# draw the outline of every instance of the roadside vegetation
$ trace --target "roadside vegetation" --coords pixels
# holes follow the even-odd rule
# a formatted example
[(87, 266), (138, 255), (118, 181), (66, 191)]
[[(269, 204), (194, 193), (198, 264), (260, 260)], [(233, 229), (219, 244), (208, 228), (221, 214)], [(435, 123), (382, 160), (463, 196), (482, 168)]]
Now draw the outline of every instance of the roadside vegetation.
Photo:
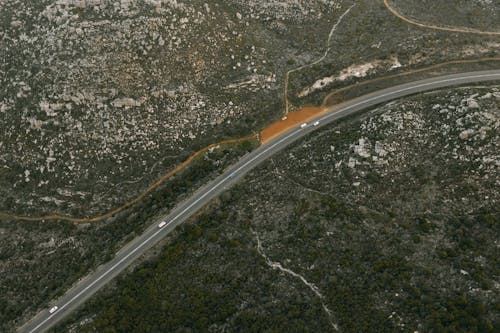
[(499, 265), (496, 244), (499, 232), (498, 160), (500, 86), (462, 88), (418, 95), (327, 126), (277, 155), (247, 176), (241, 184), (226, 192), (189, 223), (179, 227), (164, 245), (152, 251), (153, 259), (136, 267), (129, 275), (119, 278), (115, 285), (106, 288), (54, 332), (148, 332), (152, 331), (235, 332), (289, 331), (294, 332), (342, 331), (347, 332), (494, 332), (500, 324), (498, 289), (496, 281)]
[[(374, 78), (420, 68), (452, 59), (471, 59), (500, 56), (498, 37), (463, 35), (422, 29), (409, 25), (388, 12), (382, 1), (364, 0), (252, 1), (240, 0), (114, 1), (4, 0), (0, 8), (0, 170), (0, 212), (24, 215), (62, 214), (76, 217), (100, 215), (129, 201), (193, 153), (211, 143), (256, 132), (285, 113), (285, 94), (290, 102), (290, 109), (306, 105), (320, 105), (325, 96), (334, 90)], [(4, 219), (0, 220), (0, 331), (11, 331), (92, 269), (110, 258), (114, 251), (162, 214), (257, 143), (253, 142), (210, 152), (131, 209), (98, 223), (75, 225), (59, 221), (26, 222)], [(274, 293), (266, 308), (257, 314), (277, 319), (277, 325), (286, 325), (287, 313), (300, 313), (315, 301), (310, 317), (323, 314), (317, 327), (331, 327), (333, 319), (323, 309), (325, 303), (336, 312), (324, 287), (314, 278), (324, 297), (319, 299), (298, 280), (296, 285), (300, 298), (292, 296), (284, 302), (293, 307), (286, 310), (274, 309)], [(267, 249), (270, 239), (255, 227), (262, 240), (264, 252), (254, 252), (248, 259), (259, 258), (261, 266), (268, 262), (261, 255), (275, 256)], [(485, 9), (474, 20), (476, 28), (488, 25), (491, 20)], [(286, 73), (325, 56), (321, 61), (291, 74), (286, 94), (284, 90)], [(469, 25), (462, 15), (447, 15), (447, 24)], [(391, 1), (402, 12), (412, 14), (412, 4), (406, 1)], [(289, 281), (285, 279), (276, 296), (289, 289)], [(444, 16), (437, 9), (421, 19)], [(250, 232), (247, 245), (256, 246), (254, 234)], [(301, 243), (307, 233), (294, 235)], [(228, 244), (235, 244), (233, 236), (228, 234)], [(247, 321), (253, 322), (255, 313), (250, 313)], [(381, 179), (371, 172), (368, 179)], [(347, 98), (365, 90), (339, 97)], [(276, 183), (276, 190), (287, 191)], [(297, 164), (298, 169), (312, 166)], [(353, 130), (341, 135), (355, 135)], [(461, 0), (449, 2), (461, 5)]]
[(98, 265), (111, 259), (119, 248), (139, 234), (148, 226), (203, 184), (257, 145), (257, 140), (224, 146), (207, 153), (200, 157), (187, 168), (175, 176), (138, 204), (119, 214), (97, 223), (77, 224), (60, 221), (29, 222), (17, 223), (11, 220), (0, 221), (0, 302), (0, 331), (9, 332), (34, 315), (38, 309), (48, 306), (48, 302), (65, 292), (70, 286)]
[[(270, 122), (280, 118), (285, 111), (284, 89), (286, 73), (291, 71), (287, 92), (291, 109), (306, 105), (318, 105), (327, 93), (344, 86), (382, 75), (401, 72), (449, 60), (498, 56), (498, 38), (491, 36), (463, 35), (415, 27), (392, 15), (380, 0), (250, 1), (146, 1), (122, 2), (110, 1), (32, 1), (6, 0), (0, 9), (0, 65), (2, 90), (0, 96), (0, 211), (21, 215), (63, 214), (78, 217), (104, 213), (128, 201), (195, 151), (211, 143), (256, 132)], [(491, 20), (486, 11), (497, 6), (484, 3), (484, 15), (474, 15), (475, 20)], [(463, 16), (447, 15), (451, 24), (466, 25)], [(397, 1), (396, 6), (404, 12), (415, 6), (406, 1)], [(447, 6), (458, 6), (462, 1), (447, 1)], [(322, 58), (317, 64), (293, 71)], [(354, 5), (340, 23), (338, 18)], [(437, 7), (431, 14), (442, 17)]]

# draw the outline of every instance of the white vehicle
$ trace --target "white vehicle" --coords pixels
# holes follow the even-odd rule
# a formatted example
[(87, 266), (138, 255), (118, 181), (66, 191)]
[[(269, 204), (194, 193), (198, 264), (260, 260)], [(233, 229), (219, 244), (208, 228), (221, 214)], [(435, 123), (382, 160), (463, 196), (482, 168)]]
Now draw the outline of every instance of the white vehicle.
[(53, 306), (55, 307), (52, 307), (49, 311), (50, 314), (54, 313), (58, 308), (58, 306)]
[(164, 221), (163, 221), (158, 224), (158, 228), (160, 228), (164, 227), (167, 223)]
[(319, 121), (317, 121), (313, 123), (314, 126), (318, 126), (319, 125)]
[(307, 123), (304, 123), (300, 125), (300, 128), (305, 128), (307, 125)]
[(284, 116), (280, 119), (284, 121), (285, 120), (287, 120), (287, 116)]

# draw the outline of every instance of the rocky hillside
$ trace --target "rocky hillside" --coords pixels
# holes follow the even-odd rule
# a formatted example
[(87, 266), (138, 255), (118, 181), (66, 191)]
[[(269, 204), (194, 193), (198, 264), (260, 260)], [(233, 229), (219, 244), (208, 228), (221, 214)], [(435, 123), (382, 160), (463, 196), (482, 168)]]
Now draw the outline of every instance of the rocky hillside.
[(247, 332), (277, 331), (284, 332), (494, 332), (499, 325), (498, 251), (500, 186), (500, 86), (462, 88), (419, 95), (328, 126), (309, 136), (256, 169), (237, 187), (223, 194), (220, 199), (171, 238), (156, 259), (140, 266), (87, 305), (57, 332), (100, 332), (108, 329), (120, 332), (174, 331)]
[(0, 5), (0, 127), (0, 211), (36, 215), (56, 213), (78, 216), (93, 215), (115, 207), (138, 194), (161, 175), (199, 148), (227, 137), (239, 137), (257, 130), (284, 112), (284, 84), (286, 72), (314, 62), (327, 52), (323, 62), (292, 72), (288, 94), (297, 106), (305, 97), (308, 103), (319, 104), (322, 94), (336, 87), (381, 74), (456, 58), (485, 56), (498, 49), (497, 40), (487, 37), (471, 36), (467, 38), (408, 26), (388, 12), (379, 1), (359, 0), (341, 23), (337, 21), (354, 2), (335, 0), (244, 1), (152, 0), (125, 1), (97, 0), (45, 0), (35, 1), (1, 0)]

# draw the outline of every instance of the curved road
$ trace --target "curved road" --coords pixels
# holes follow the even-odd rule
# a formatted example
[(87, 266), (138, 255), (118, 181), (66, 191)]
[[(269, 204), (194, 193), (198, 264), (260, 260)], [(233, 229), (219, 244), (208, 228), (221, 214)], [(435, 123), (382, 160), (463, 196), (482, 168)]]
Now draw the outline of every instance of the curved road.
[[(369, 94), (332, 108), (303, 127), (299, 126), (291, 129), (246, 155), (217, 178), (198, 190), (188, 199), (180, 204), (161, 220), (166, 222), (162, 228), (158, 227), (159, 220), (146, 230), (143, 234), (124, 246), (111, 261), (99, 267), (92, 273), (80, 281), (57, 300), (51, 304), (58, 309), (50, 313), (48, 309), (39, 312), (35, 317), (18, 329), (18, 332), (45, 332), (77, 308), (107, 283), (115, 277), (146, 251), (163, 238), (177, 226), (185, 221), (211, 200), (230, 187), (239, 180), (247, 173), (265, 160), (283, 149), (287, 146), (322, 126), (349, 115), (404, 96), (445, 87), (488, 81), (500, 81), (500, 70), (464, 73), (439, 77), (396, 86)], [(316, 126), (312, 125), (316, 121), (320, 123)]]

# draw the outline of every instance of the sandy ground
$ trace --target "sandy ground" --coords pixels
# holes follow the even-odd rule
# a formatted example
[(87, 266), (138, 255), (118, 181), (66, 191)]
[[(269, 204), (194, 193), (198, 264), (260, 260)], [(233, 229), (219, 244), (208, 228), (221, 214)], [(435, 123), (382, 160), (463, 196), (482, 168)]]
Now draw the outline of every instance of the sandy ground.
[(281, 119), (271, 124), (261, 131), (260, 135), (261, 141), (264, 144), (268, 142), (277, 136), (291, 128), (316, 117), (318, 115), (323, 113), (327, 111), (327, 107), (305, 107), (299, 110), (293, 111), (288, 113), (285, 120)]

